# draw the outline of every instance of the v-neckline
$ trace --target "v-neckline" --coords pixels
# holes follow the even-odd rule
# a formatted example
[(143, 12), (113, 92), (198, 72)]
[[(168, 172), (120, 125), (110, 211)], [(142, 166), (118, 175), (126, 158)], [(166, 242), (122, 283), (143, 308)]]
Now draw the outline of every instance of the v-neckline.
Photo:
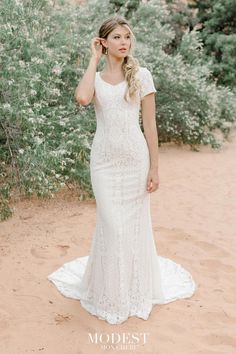
[(102, 78), (100, 73), (102, 72), (98, 72), (98, 75), (101, 80), (105, 83), (109, 85), (114, 87), (119, 85), (125, 82), (126, 80), (125, 79), (122, 81), (116, 84), (113, 84), (109, 83)]

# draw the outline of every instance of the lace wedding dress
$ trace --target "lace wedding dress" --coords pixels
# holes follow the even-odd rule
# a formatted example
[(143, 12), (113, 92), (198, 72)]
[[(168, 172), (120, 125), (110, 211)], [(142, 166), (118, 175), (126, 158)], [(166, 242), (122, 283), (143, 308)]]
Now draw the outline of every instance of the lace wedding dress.
[(94, 101), (97, 126), (91, 149), (90, 162), (91, 181), (96, 201), (96, 225), (93, 236), (90, 254), (65, 263), (61, 267), (50, 274), (48, 278), (64, 296), (75, 299), (80, 299), (81, 306), (93, 315), (112, 324), (118, 324), (124, 322), (129, 316), (135, 316), (147, 320), (154, 304), (165, 304), (178, 299), (191, 297), (197, 288), (191, 274), (180, 265), (170, 259), (157, 255), (153, 234), (150, 212), (150, 194), (146, 190), (147, 175), (149, 168), (149, 152), (147, 143), (139, 124), (140, 101), (145, 95), (156, 91), (151, 73), (147, 68), (141, 66), (136, 74), (141, 82), (138, 98), (134, 103), (128, 103), (123, 99), (127, 83), (125, 80), (115, 85), (110, 84), (102, 79), (100, 72), (96, 72)]

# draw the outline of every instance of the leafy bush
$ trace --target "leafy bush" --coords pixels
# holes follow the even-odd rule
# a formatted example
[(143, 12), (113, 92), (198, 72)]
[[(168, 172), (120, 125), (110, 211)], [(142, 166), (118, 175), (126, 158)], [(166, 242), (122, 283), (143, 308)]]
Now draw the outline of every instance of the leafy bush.
[[(51, 195), (62, 186), (71, 182), (79, 182), (81, 189), (81, 199), (93, 194), (89, 183), (88, 164), (90, 145), (95, 123), (91, 118), (92, 110), (77, 107), (74, 101), (74, 92), (78, 79), (77, 55), (78, 35), (76, 28), (76, 17), (71, 10), (65, 13), (60, 8), (56, 9), (46, 1), (25, 1), (5, 0), (0, 3), (1, 49), (1, 68), (2, 75), (0, 83), (1, 100), (0, 109), (1, 123), (0, 127), (1, 181), (5, 191), (10, 182), (12, 188), (28, 195), (35, 193), (39, 196)], [(6, 202), (11, 196), (5, 193), (1, 203), (3, 212), (6, 208)]]
[[(174, 31), (168, 23), (170, 14), (166, 5), (160, 0), (152, 0), (148, 4), (141, 3), (135, 14), (130, 21), (138, 38), (137, 54), (142, 64), (148, 66), (151, 70), (155, 80), (157, 91), (157, 120), (160, 142), (173, 141), (190, 145), (196, 151), (199, 144), (209, 144), (214, 148), (219, 148), (228, 136), (231, 127), (235, 126), (236, 114), (236, 105), (235, 94), (225, 87), (217, 87), (215, 82), (209, 79), (211, 74), (210, 63), (206, 63), (203, 53), (203, 45), (199, 33), (195, 31), (186, 32), (182, 38), (180, 45), (173, 55), (169, 55), (165, 50), (173, 40), (175, 35)], [(226, 101), (228, 109), (226, 109)]]
[(235, 0), (220, 0), (202, 1), (198, 0), (189, 5), (198, 10), (197, 15), (197, 19), (202, 25), (200, 29), (201, 37), (204, 43), (204, 51), (206, 58), (211, 57), (211, 66), (212, 76), (217, 79), (218, 84), (227, 85), (235, 89), (236, 83), (236, 20), (235, 22), (236, 14), (236, 5)]
[(195, 28), (199, 33), (200, 37), (203, 42), (204, 56), (205, 61), (210, 61), (211, 77), (220, 85), (226, 85), (234, 89), (236, 84), (236, 33), (235, 35), (236, 29), (236, 5), (235, 0), (197, 0), (185, 2), (177, 0), (166, 0), (171, 14), (169, 18), (169, 22), (175, 30), (175, 37), (170, 46), (168, 51), (172, 52), (177, 48), (181, 41), (183, 35), (187, 28), (191, 31)]

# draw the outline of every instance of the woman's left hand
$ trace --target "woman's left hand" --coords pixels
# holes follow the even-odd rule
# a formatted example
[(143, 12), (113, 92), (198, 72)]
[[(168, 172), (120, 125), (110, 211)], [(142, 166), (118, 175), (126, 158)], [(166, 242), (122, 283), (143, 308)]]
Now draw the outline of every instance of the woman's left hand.
[(149, 171), (147, 179), (147, 191), (150, 193), (156, 191), (158, 188), (160, 183), (159, 179), (158, 170), (156, 169), (150, 168)]

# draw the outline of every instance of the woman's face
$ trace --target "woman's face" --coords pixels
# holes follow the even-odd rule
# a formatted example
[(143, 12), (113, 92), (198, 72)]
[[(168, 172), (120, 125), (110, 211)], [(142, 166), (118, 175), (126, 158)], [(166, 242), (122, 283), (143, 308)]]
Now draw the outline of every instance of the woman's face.
[[(108, 54), (113, 56), (122, 58), (123, 57), (128, 56), (131, 45), (131, 34), (129, 30), (124, 26), (118, 25), (114, 30), (110, 32), (107, 38), (104, 42), (105, 45), (108, 50)], [(122, 51), (121, 48), (125, 48), (127, 50)]]

